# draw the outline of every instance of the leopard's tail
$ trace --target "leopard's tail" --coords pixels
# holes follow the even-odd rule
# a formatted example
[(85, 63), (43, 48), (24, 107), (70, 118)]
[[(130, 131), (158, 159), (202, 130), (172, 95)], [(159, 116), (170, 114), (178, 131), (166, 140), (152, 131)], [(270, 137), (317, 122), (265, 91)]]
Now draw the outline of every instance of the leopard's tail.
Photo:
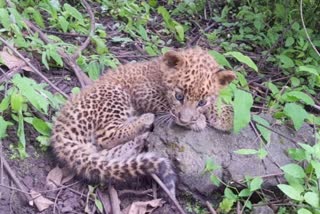
[[(96, 151), (96, 148), (91, 144), (83, 144), (70, 141), (68, 142), (64, 142), (63, 137), (59, 135), (53, 135), (52, 140), (52, 144), (53, 150), (60, 162), (64, 163), (69, 168), (75, 171), (75, 173), (81, 177), (86, 179), (91, 182), (98, 183), (106, 183), (111, 180), (124, 181), (131, 177), (135, 177), (143, 175), (147, 175), (156, 174), (162, 181), (175, 197), (175, 191), (176, 175), (169, 160), (154, 153), (142, 153), (133, 157), (123, 158), (117, 158), (111, 159), (106, 157), (108, 151), (104, 150), (100, 151)], [(64, 144), (68, 143), (69, 152)]]

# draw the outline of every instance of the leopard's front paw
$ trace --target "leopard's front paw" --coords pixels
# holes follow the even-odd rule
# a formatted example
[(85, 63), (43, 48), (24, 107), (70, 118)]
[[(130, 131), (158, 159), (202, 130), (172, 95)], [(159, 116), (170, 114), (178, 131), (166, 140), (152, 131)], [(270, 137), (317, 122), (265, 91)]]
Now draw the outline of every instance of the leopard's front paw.
[(206, 118), (202, 113), (194, 124), (190, 125), (190, 129), (194, 130), (192, 131), (197, 131), (197, 132), (201, 131), (205, 129), (207, 125)]

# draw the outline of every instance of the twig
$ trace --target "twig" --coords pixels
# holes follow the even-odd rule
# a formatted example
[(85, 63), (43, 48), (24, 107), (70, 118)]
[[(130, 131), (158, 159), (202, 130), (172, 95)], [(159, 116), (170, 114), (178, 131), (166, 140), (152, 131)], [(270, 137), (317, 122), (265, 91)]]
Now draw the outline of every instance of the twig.
[(120, 203), (117, 192), (116, 191), (112, 185), (110, 184), (109, 183), (108, 190), (110, 198), (111, 206), (112, 210), (112, 214), (121, 214), (120, 205)]
[(56, 35), (60, 35), (72, 37), (83, 37), (87, 38), (87, 35), (85, 35), (77, 33), (60, 32), (57, 31), (47, 30), (43, 30), (43, 32)]
[(297, 141), (294, 139), (281, 133), (281, 132), (275, 130), (261, 123), (254, 121), (254, 123), (256, 123), (265, 128), (279, 135), (292, 142), (296, 145), (298, 145), (298, 141)]
[(148, 195), (149, 194), (153, 193), (153, 189), (149, 189), (141, 191), (131, 190), (123, 190), (119, 191), (118, 195), (121, 197), (121, 196), (129, 194), (140, 196)]
[(241, 206), (240, 201), (237, 201), (237, 214), (241, 214)]
[(68, 98), (68, 96), (56, 86), (45, 76), (36, 68), (18, 51), (4, 39), (0, 36), (0, 41), (2, 42), (10, 49), (20, 58), (38, 75), (53, 88), (58, 92), (64, 96), (66, 98)]
[[(61, 192), (63, 191), (61, 189), (57, 194), (54, 201), (53, 212), (55, 214), (56, 212), (56, 208), (57, 202)], [(60, 213), (60, 212), (59, 211), (59, 213)]]
[(84, 5), (86, 10), (89, 15), (90, 19), (90, 30), (88, 35), (85, 41), (77, 50), (71, 57), (71, 58), (74, 62), (79, 56), (82, 51), (89, 45), (90, 41), (92, 35), (94, 35), (95, 27), (95, 18), (92, 10), (89, 4), (88, 4), (86, 0), (81, 0), (82, 4)]
[(2, 73), (4, 74), (0, 76), (0, 84), (1, 84), (6, 81), (10, 81), (11, 77), (13, 77), (15, 74), (20, 73), (24, 70), (20, 69), (24, 66), (19, 66), (19, 67), (12, 69), (11, 68), (8, 72), (4, 72), (1, 68), (1, 73)]
[(185, 214), (184, 210), (182, 208), (176, 199), (175, 196), (172, 195), (168, 189), (160, 179), (157, 175), (153, 174), (151, 174), (152, 177), (158, 184), (166, 193), (172, 201), (181, 214)]
[(304, 1), (300, 0), (300, 14), (303, 27), (303, 28), (308, 40), (312, 47), (314, 49), (318, 56), (320, 56), (320, 53), (319, 52), (313, 43), (310, 37), (308, 32), (307, 31), (304, 20), (303, 9), (303, 2)]
[[(28, 191), (27, 188), (19, 181), (14, 172), (13, 172), (5, 158), (4, 158), (1, 153), (1, 161), (5, 169), (9, 176), (13, 181), (18, 188), (17, 190), (20, 189), (19, 192), (23, 193), (23, 194), (28, 201), (28, 202), (32, 200), (32, 198), (28, 193), (27, 195)], [(1, 184), (1, 186), (5, 186), (3, 185)], [(1, 145), (1, 140), (0, 143)]]
[(157, 187), (155, 182), (152, 182), (152, 191), (153, 199), (157, 199)]
[(210, 204), (207, 200), (206, 203), (207, 207), (211, 214), (217, 214), (217, 213), (212, 206), (211, 203)]

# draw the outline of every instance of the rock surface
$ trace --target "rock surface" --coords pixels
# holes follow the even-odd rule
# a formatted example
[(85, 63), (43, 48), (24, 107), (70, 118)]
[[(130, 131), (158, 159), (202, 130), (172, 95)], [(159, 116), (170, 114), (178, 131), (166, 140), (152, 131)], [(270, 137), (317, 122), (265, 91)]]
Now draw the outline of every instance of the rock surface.
[[(213, 129), (209, 128), (201, 132), (195, 132), (176, 126), (170, 127), (156, 127), (147, 140), (149, 146), (149, 150), (160, 153), (170, 158), (178, 169), (178, 173), (180, 178), (179, 183), (180, 187), (185, 188), (193, 192), (197, 192), (206, 195), (208, 195), (219, 188), (210, 181), (210, 173), (204, 173), (205, 164), (207, 160), (211, 159), (216, 164), (222, 166), (221, 169), (215, 171), (214, 174), (226, 183), (233, 181), (241, 181), (246, 175), (253, 176), (266, 176), (263, 185), (266, 188), (271, 188), (279, 183), (276, 176), (267, 176), (265, 175), (280, 174), (282, 170), (278, 167), (291, 162), (286, 153), (287, 149), (297, 147), (294, 143), (272, 132), (270, 143), (266, 144), (261, 142), (252, 127), (247, 127), (238, 134), (231, 133), (231, 134), (220, 132)], [(299, 142), (312, 142), (312, 128), (305, 124), (298, 132), (283, 126), (274, 125), (273, 128), (284, 135), (292, 138)], [(269, 154), (262, 160), (255, 155), (240, 155), (233, 152), (240, 149), (253, 149), (258, 150), (263, 147)]]

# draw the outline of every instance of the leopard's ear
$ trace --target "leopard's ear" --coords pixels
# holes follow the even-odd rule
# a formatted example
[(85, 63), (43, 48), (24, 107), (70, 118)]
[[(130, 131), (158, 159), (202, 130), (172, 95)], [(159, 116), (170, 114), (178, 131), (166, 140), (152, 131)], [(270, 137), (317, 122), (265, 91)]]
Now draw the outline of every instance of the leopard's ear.
[(167, 67), (172, 68), (178, 68), (182, 66), (184, 62), (184, 60), (180, 53), (175, 51), (167, 51), (163, 56), (163, 61)]
[(236, 74), (233, 71), (229, 70), (222, 70), (220, 71), (219, 71), (215, 74), (216, 78), (217, 82), (218, 80), (219, 88), (221, 89), (225, 87), (236, 78)]

